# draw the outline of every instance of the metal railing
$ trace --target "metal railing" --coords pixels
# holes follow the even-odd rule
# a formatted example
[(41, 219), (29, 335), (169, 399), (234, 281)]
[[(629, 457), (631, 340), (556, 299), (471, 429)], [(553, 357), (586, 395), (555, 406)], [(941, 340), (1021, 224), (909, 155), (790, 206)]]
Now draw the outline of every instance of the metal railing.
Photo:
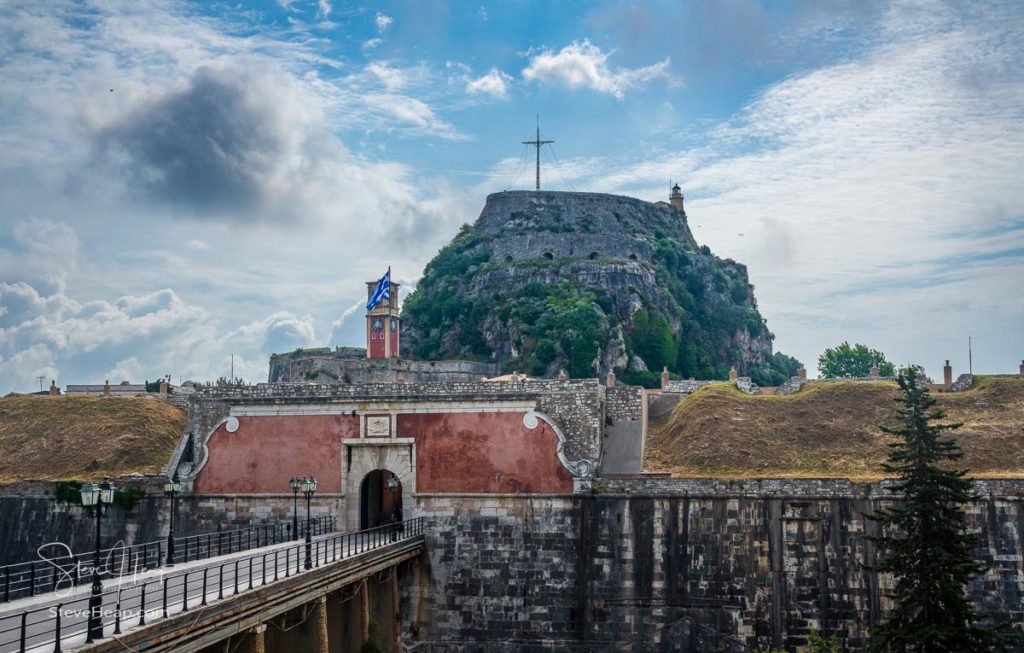
[[(104, 636), (121, 634), (124, 628), (143, 626), (155, 620), (184, 612), (303, 572), (307, 543), (299, 542), (294, 545), (185, 571), (161, 571), (158, 578), (147, 579), (119, 580), (116, 587), (108, 587), (102, 592), (101, 611)], [(58, 652), (63, 640), (75, 638), (75, 646), (86, 633), (90, 598), (89, 594), (62, 602), (58, 597), (45, 606), (0, 617), (0, 652), (24, 652), (32, 648), (52, 644)], [(310, 546), (314, 568), (423, 534), (423, 517), (360, 531), (328, 535), (312, 542)]]
[[(304, 519), (299, 521), (299, 533), (292, 534), (292, 521), (174, 538), (175, 554), (173, 562), (166, 559), (167, 539), (100, 550), (101, 577), (116, 577), (173, 563), (189, 562), (290, 541), (305, 533), (306, 523)], [(54, 591), (62, 584), (76, 586), (90, 581), (95, 553), (72, 553), (63, 545), (55, 545), (53, 556), (43, 557), (47, 551), (41, 550), (39, 560), (0, 566), (0, 604), (17, 599)], [(309, 520), (313, 536), (333, 530), (334, 516), (323, 516)]]

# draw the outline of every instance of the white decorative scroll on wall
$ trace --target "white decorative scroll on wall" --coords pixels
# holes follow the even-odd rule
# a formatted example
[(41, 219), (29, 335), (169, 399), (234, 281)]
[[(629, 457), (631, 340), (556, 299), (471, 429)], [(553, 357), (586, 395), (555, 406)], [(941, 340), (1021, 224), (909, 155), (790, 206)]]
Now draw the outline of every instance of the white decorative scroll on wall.
[(558, 426), (547, 415), (534, 411), (530, 411), (524, 414), (522, 422), (525, 427), (532, 430), (537, 428), (542, 421), (550, 426), (557, 436), (556, 454), (561, 464), (575, 476), (584, 479), (590, 479), (596, 466), (592, 460), (582, 459), (574, 461), (569, 461), (565, 453), (564, 448), (566, 441), (564, 434)]
[(366, 419), (366, 437), (390, 437), (390, 416), (368, 416)]

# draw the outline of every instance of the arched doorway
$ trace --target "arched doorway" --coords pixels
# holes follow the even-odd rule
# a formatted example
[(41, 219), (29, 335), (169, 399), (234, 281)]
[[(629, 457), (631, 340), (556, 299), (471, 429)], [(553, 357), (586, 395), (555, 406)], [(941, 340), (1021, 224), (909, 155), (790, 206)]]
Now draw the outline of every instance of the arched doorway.
[(402, 485), (397, 476), (387, 469), (378, 469), (372, 471), (365, 476), (360, 485), (360, 529), (372, 528), (392, 522), (396, 516), (396, 509), (400, 514), (400, 507), (402, 503)]

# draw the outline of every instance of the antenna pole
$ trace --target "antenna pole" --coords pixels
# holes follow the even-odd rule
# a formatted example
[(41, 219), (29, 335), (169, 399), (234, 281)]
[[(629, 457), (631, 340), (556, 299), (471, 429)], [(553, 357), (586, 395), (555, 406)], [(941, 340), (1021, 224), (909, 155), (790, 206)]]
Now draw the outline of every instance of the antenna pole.
[(972, 340), (969, 335), (969, 373), (973, 375), (972, 349)]
[(540, 189), (540, 154), (542, 145), (556, 142), (552, 140), (541, 140), (539, 126), (539, 113), (537, 117), (536, 138), (532, 141), (525, 141), (521, 143), (535, 146), (536, 150), (536, 183), (535, 188), (538, 192)]

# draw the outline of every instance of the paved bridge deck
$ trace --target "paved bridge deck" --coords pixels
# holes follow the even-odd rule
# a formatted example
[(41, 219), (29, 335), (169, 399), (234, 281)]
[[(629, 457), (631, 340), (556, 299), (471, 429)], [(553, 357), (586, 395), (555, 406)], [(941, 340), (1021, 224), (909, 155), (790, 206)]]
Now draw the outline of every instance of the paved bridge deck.
[(285, 544), (143, 573), (106, 582), (101, 600), (105, 639), (86, 643), (89, 593), (88, 585), (12, 602), (0, 610), (0, 653), (19, 651), (119, 651), (145, 648), (146, 652), (196, 650), (254, 626), (315, 598), (419, 555), (423, 549), (422, 520), (408, 520), (400, 532), (391, 526), (350, 533), (329, 534), (315, 539), (310, 548), (312, 569), (305, 570), (306, 543)]

